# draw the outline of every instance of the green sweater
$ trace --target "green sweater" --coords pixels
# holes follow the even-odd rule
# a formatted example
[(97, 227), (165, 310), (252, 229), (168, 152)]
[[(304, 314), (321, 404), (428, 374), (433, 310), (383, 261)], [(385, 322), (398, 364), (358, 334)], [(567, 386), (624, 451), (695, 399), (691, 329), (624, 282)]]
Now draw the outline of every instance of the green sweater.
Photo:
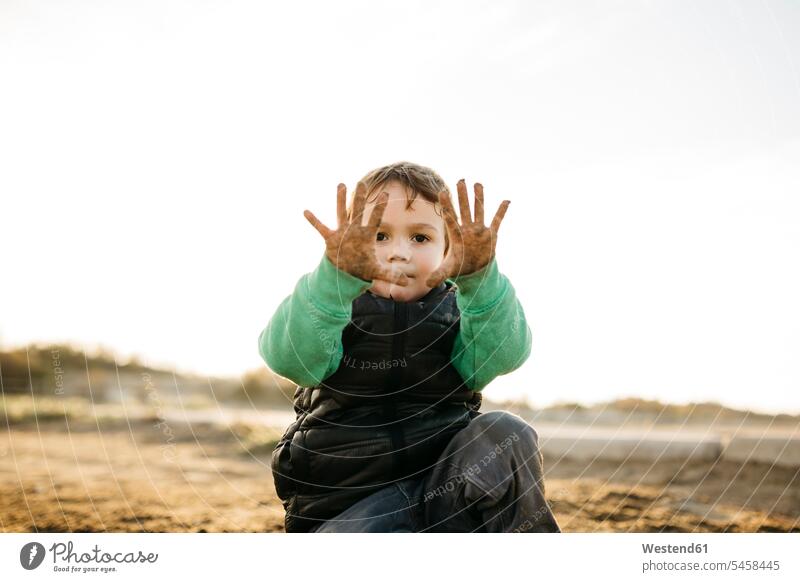
[[(259, 337), (259, 353), (272, 371), (304, 387), (315, 387), (336, 371), (343, 356), (342, 332), (351, 319), (352, 302), (373, 284), (338, 269), (324, 254), (316, 269), (300, 278), (292, 294), (285, 298)], [(447, 280), (455, 283), (457, 305), (460, 311), (460, 330), (451, 353), (451, 362), (471, 390), (480, 391), (496, 377), (514, 371), (529, 357), (531, 346), (531, 334), (521, 305), (509, 280), (499, 272), (496, 259), (479, 271)]]

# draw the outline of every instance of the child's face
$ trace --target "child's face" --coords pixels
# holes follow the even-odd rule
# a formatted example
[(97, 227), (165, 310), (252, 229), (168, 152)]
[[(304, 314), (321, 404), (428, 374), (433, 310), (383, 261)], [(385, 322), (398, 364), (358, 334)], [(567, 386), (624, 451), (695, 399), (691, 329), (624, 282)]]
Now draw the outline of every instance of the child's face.
[[(393, 181), (385, 184), (381, 191), (389, 194), (387, 203), (376, 238), (375, 250), (378, 261), (390, 269), (405, 273), (409, 278), (409, 285), (404, 287), (376, 279), (368, 290), (376, 295), (402, 302), (414, 301), (422, 297), (431, 290), (424, 284), (429, 275), (443, 262), (445, 249), (445, 226), (443, 218), (435, 212), (434, 205), (421, 197), (417, 197), (410, 208), (406, 210), (407, 196), (405, 188), (401, 183)], [(375, 203), (366, 203), (361, 225), (366, 225)]]

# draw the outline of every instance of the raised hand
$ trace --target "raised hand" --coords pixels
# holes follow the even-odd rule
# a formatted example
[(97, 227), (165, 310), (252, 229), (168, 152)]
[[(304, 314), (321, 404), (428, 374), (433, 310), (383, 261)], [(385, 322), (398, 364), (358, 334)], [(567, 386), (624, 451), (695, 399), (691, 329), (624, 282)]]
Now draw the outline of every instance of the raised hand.
[(427, 278), (426, 285), (432, 288), (437, 286), (446, 279), (475, 272), (489, 264), (495, 255), (495, 250), (499, 228), (509, 205), (510, 200), (504, 200), (498, 209), (489, 228), (484, 225), (484, 205), (483, 186), (479, 183), (474, 184), (475, 202), (475, 216), (472, 220), (465, 181), (461, 179), (457, 184), (457, 188), (461, 219), (461, 225), (458, 224), (452, 203), (446, 192), (440, 192), (439, 199), (449, 238), (449, 247), (448, 252), (441, 265)]
[(346, 207), (346, 186), (340, 183), (337, 188), (337, 206), (338, 228), (334, 230), (329, 229), (309, 210), (304, 210), (304, 216), (322, 236), (326, 245), (326, 256), (339, 269), (364, 280), (380, 279), (406, 287), (409, 281), (406, 275), (395, 273), (379, 264), (375, 254), (375, 243), (377, 233), (389, 195), (385, 192), (381, 194), (372, 210), (368, 224), (362, 227), (363, 215), (366, 203), (366, 185), (360, 181), (357, 186), (352, 209), (352, 216), (348, 218)]

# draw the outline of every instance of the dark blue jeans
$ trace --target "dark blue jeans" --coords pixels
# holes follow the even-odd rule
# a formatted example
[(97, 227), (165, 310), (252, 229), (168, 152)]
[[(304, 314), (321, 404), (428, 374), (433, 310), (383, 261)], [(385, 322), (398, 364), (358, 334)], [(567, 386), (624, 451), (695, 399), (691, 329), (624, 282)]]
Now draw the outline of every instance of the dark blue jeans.
[(561, 532), (545, 499), (542, 472), (543, 461), (535, 430), (517, 415), (504, 411), (492, 411), (478, 415), (463, 429), (456, 433), (435, 465), (420, 477), (398, 481), (361, 500), (334, 518), (324, 522), (311, 531), (322, 532)]

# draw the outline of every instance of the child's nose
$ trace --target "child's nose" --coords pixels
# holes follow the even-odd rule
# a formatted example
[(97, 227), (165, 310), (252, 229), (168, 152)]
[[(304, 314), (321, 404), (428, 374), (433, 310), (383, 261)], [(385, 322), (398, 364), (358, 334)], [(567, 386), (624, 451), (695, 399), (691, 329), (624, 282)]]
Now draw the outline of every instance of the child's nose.
[(406, 242), (402, 241), (395, 241), (392, 246), (389, 255), (389, 260), (409, 260), (411, 255), (409, 246)]

